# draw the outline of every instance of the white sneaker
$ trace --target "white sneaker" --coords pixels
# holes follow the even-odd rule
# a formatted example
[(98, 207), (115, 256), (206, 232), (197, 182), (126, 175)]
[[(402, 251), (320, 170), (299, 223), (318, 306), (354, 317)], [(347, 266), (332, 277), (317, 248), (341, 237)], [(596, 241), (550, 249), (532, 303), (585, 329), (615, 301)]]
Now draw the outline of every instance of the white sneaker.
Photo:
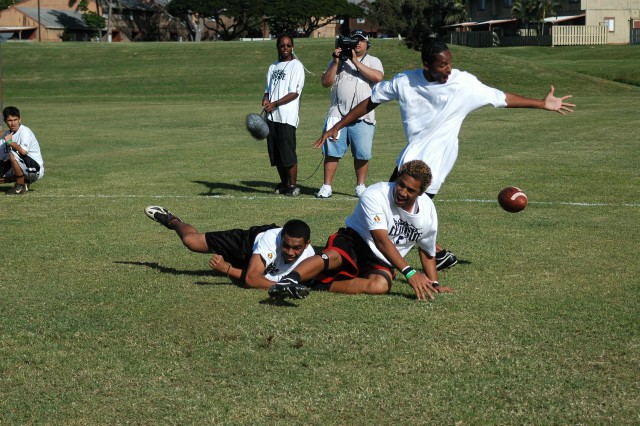
[(318, 198), (330, 198), (332, 195), (332, 187), (329, 185), (323, 184), (320, 189), (316, 196)]
[(366, 190), (366, 186), (363, 184), (361, 184), (356, 186), (355, 190), (357, 197), (360, 197), (365, 190)]

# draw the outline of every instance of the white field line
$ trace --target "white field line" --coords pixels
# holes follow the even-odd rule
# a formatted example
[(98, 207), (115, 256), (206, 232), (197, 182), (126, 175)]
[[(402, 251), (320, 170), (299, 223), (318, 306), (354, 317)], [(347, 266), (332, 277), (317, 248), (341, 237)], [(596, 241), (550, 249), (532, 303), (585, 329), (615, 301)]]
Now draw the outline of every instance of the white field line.
[[(134, 195), (80, 194), (40, 194), (36, 195), (28, 194), (33, 197), (52, 198), (82, 198), (107, 199), (130, 198), (153, 199), (221, 199), (253, 200), (272, 199), (278, 196), (270, 195), (247, 196), (227, 195)], [(640, 207), (640, 203), (594, 203), (578, 202), (560, 201), (556, 202), (534, 201), (529, 201), (529, 204), (550, 205), (563, 205), (583, 207)], [(310, 196), (303, 196), (294, 198), (287, 197), (287, 200), (312, 200), (318, 202), (343, 201), (356, 203), (357, 198), (349, 196), (334, 196), (329, 200), (318, 199)], [(497, 200), (477, 199), (446, 199), (436, 198), (435, 203), (497, 203)]]

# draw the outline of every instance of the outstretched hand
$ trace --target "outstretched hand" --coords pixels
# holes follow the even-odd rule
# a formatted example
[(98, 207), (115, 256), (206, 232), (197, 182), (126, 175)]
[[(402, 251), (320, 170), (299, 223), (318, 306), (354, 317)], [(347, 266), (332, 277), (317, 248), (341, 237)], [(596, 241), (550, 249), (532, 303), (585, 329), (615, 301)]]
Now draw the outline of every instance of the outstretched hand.
[(433, 281), (421, 272), (417, 272), (407, 280), (408, 284), (414, 289), (417, 299), (423, 301), (433, 301), (438, 290), (432, 286)]
[(320, 148), (328, 139), (332, 139), (334, 141), (338, 139), (339, 135), (339, 130), (334, 130), (336, 129), (332, 128), (323, 133), (321, 137), (313, 143), (313, 147), (316, 148)]
[(563, 100), (573, 97), (569, 95), (559, 98), (555, 96), (554, 97), (555, 87), (551, 84), (549, 93), (545, 96), (544, 101), (544, 110), (555, 111), (561, 114), (565, 114), (568, 112), (573, 112), (572, 108), (576, 106), (575, 104), (567, 103)]

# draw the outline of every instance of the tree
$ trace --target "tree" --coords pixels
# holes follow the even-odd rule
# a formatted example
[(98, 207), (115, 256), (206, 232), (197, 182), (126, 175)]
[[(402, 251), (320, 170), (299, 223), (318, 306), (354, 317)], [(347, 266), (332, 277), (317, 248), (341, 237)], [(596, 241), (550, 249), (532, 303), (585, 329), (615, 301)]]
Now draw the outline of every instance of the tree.
[(106, 23), (106, 19), (101, 15), (96, 12), (90, 11), (86, 11), (82, 13), (82, 18), (86, 25), (90, 28), (92, 32), (91, 37), (95, 37), (100, 35), (100, 30), (105, 27)]
[(169, 13), (184, 18), (191, 31), (193, 41), (200, 41), (205, 28), (210, 30), (223, 40), (230, 40), (251, 34), (262, 34), (264, 27), (268, 24), (272, 34), (288, 33), (301, 36), (308, 36), (315, 30), (329, 24), (339, 15), (363, 16), (363, 10), (345, 0), (189, 0), (172, 0), (167, 7)]
[(538, 0), (538, 6), (539, 16), (542, 30), (541, 33), (544, 34), (544, 19), (550, 16), (557, 16), (559, 11), (561, 11), (562, 7), (558, 0)]
[(266, 0), (172, 0), (167, 7), (168, 12), (185, 20), (191, 32), (193, 41), (200, 41), (205, 28), (213, 32), (222, 40), (232, 40), (244, 36), (251, 30), (259, 29), (264, 22), (268, 4)]
[(467, 11), (466, 0), (375, 0), (370, 3), (370, 17), (389, 33), (399, 34), (405, 37), (405, 44), (419, 51), (424, 40), (440, 32), (443, 26), (455, 23), (462, 22), (467, 19)]
[[(96, 9), (95, 14), (102, 16), (102, 12), (107, 8), (108, 12), (107, 17), (105, 24), (107, 31), (107, 35), (110, 42), (111, 36), (111, 20), (112, 0), (96, 0)], [(89, 11), (89, 0), (69, 0), (68, 3), (69, 7), (76, 6), (76, 10), (82, 12), (83, 16), (83, 20), (90, 26), (85, 19), (84, 15)], [(96, 21), (95, 17), (91, 16), (89, 18), (90, 23)]]
[(560, 4), (557, 0), (516, 0), (512, 7), (512, 17), (513, 17), (521, 21), (528, 30), (530, 24), (534, 23), (538, 25), (539, 34), (544, 35), (544, 19), (550, 16), (557, 16), (558, 13), (562, 8)]
[(271, 3), (267, 13), (269, 26), (273, 34), (293, 34), (305, 37), (309, 37), (313, 31), (336, 21), (337, 17), (360, 17), (364, 16), (364, 12), (362, 8), (345, 0), (276, 0)]
[(537, 14), (535, 4), (538, 0), (516, 0), (512, 6), (511, 14), (513, 18), (518, 20), (524, 24), (527, 31), (531, 22), (536, 22), (537, 18)]
[(0, 0), (0, 10), (4, 10), (7, 9), (16, 3), (16, 0)]

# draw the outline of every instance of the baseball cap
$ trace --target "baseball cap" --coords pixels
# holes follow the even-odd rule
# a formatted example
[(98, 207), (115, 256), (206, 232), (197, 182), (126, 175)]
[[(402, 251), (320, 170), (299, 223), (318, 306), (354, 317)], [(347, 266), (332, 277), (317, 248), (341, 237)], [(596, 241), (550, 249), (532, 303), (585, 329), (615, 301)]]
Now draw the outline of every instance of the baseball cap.
[(368, 40), (369, 38), (363, 30), (356, 30), (351, 33), (351, 38), (355, 38), (357, 37), (362, 39), (363, 40)]

